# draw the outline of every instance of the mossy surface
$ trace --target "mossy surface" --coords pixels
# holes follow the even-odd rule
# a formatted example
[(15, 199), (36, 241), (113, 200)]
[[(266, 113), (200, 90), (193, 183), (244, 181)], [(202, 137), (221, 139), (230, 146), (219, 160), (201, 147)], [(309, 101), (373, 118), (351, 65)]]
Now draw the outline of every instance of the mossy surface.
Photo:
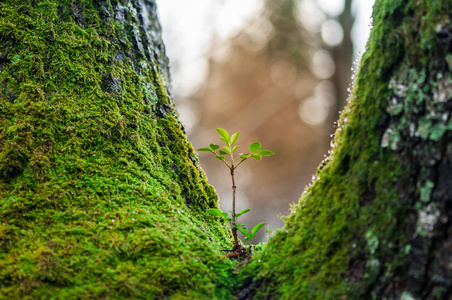
[[(159, 28), (153, 1), (79, 1), (61, 0), (25, 1), (5, 0), (0, 2), (0, 298), (5, 299), (151, 299), (155, 298), (194, 299), (229, 299), (234, 279), (229, 277), (235, 266), (219, 254), (219, 249), (229, 247), (231, 236), (225, 224), (205, 213), (208, 208), (218, 207), (216, 192), (207, 182), (193, 149), (187, 141), (168, 94), (168, 74), (163, 45), (157, 37)], [(142, 15), (150, 16), (151, 20), (143, 20)], [(151, 10), (139, 15), (144, 9)]]
[(448, 278), (447, 260), (437, 254), (449, 247), (450, 219), (452, 148), (451, 144), (452, 62), (452, 28), (451, 19), (452, 5), (450, 1), (427, 1), (377, 0), (374, 7), (372, 32), (347, 106), (341, 116), (329, 157), (319, 168), (312, 183), (306, 190), (290, 215), (285, 218), (285, 226), (274, 234), (264, 249), (245, 266), (242, 274), (245, 285), (242, 298), (268, 299), (443, 299), (451, 293)]

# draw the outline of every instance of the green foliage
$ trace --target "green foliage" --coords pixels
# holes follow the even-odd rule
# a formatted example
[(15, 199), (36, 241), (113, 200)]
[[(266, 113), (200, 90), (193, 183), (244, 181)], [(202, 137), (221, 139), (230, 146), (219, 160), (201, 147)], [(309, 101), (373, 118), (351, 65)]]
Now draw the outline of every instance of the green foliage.
[[(262, 223), (258, 223), (255, 227), (254, 226), (250, 232), (246, 224), (238, 224), (236, 225), (238, 230), (241, 232), (244, 237), (244, 241), (246, 245), (249, 241), (249, 244), (251, 244), (253, 239), (255, 235), (265, 224), (265, 222), (260, 222)], [(248, 253), (250, 253), (250, 249), (251, 245), (249, 245), (248, 249)]]
[[(216, 131), (221, 135), (221, 139), (227, 144), (230, 146), (231, 145), (231, 141), (229, 137), (229, 133), (225, 130), (220, 128), (217, 128)], [(238, 133), (237, 134), (238, 136)]]
[[(229, 216), (229, 214), (218, 209), (209, 209), (208, 212), (209, 213), (213, 215), (221, 217), (226, 221), (228, 222), (231, 227), (233, 226), (239, 230), (242, 234), (244, 238), (244, 243), (245, 245), (249, 244), (247, 252), (250, 253), (250, 249), (251, 247), (252, 241), (257, 232), (265, 225), (265, 221), (258, 224), (250, 231), (248, 229), (247, 225), (238, 223), (238, 224), (233, 225), (232, 222), (233, 218)], [(245, 209), (234, 215), (236, 216), (235, 217), (237, 222), (239, 217), (246, 213), (250, 211), (250, 209)], [(232, 216), (232, 211), (230, 211), (230, 212)]]
[[(257, 160), (261, 160), (263, 156), (270, 156), (275, 154), (272, 151), (266, 150), (260, 150), (262, 145), (258, 142), (254, 142), (251, 144), (249, 146), (250, 153), (241, 153), (239, 157), (241, 160), (234, 166), (234, 159), (233, 154), (240, 146), (234, 146), (239, 136), (239, 132), (234, 133), (232, 136), (225, 130), (221, 128), (217, 128), (216, 130), (220, 135), (220, 139), (224, 141), (227, 145), (220, 148), (220, 146), (215, 144), (210, 144), (209, 147), (199, 148), (198, 151), (202, 151), (209, 152), (213, 153), (217, 159), (221, 161), (232, 171), (236, 169), (240, 164), (250, 158)], [(230, 162), (225, 161), (228, 154), (230, 157)], [(218, 148), (220, 150), (217, 152)]]
[(249, 207), (248, 209), (245, 209), (236, 214), (236, 218), (238, 218), (242, 215), (250, 211)]
[(232, 218), (230, 217), (228, 217), (228, 213), (224, 212), (220, 211), (222, 210), (216, 209), (209, 209), (208, 212), (209, 213), (216, 216), (219, 216), (226, 220), (227, 222), (231, 222), (232, 220)]

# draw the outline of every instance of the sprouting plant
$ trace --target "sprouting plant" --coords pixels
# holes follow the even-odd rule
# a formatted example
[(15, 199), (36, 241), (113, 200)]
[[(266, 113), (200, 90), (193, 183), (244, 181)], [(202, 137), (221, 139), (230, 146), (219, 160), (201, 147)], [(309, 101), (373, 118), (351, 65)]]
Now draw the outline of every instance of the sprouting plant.
[[(245, 245), (249, 244), (248, 245), (247, 252), (249, 254), (252, 252), (250, 251), (251, 247), (252, 241), (255, 235), (265, 224), (265, 222), (262, 222), (253, 227), (251, 231), (250, 232), (247, 226), (247, 225), (239, 223), (235, 225), (238, 230), (243, 234), (244, 238)], [(232, 228), (232, 217), (229, 216), (229, 214), (218, 209), (209, 209), (208, 212), (213, 215), (219, 216), (226, 220)], [(236, 214), (236, 221), (238, 221), (238, 218), (242, 215), (250, 211), (249, 207), (248, 209), (245, 209), (240, 212)], [(231, 213), (232, 215), (232, 211), (228, 211)]]
[(251, 247), (252, 241), (255, 235), (265, 224), (265, 222), (261, 222), (254, 226), (250, 232), (248, 228), (245, 224), (237, 224), (237, 229), (243, 234), (245, 243), (246, 245), (248, 242), (248, 246), (247, 253), (250, 254), (251, 252)]
[[(236, 188), (234, 173), (238, 166), (251, 157), (259, 162), (263, 156), (275, 155), (272, 151), (261, 149), (261, 145), (259, 142), (255, 142), (249, 145), (250, 153), (241, 153), (239, 157), (241, 159), (237, 164), (234, 159), (234, 154), (239, 147), (235, 145), (239, 135), (239, 131), (231, 135), (225, 130), (221, 128), (217, 128), (216, 130), (220, 135), (220, 139), (224, 141), (226, 145), (220, 148), (220, 146), (215, 144), (210, 144), (208, 148), (200, 148), (199, 151), (205, 151), (210, 152), (216, 156), (214, 157), (226, 165), (230, 171), (232, 182), (232, 206), (231, 217), (217, 209), (210, 209), (209, 213), (223, 217), (226, 221), (230, 222), (234, 240), (234, 248), (239, 244), (237, 234), (237, 230), (240, 230), (244, 236), (246, 242), (252, 240), (257, 232), (265, 223), (260, 223), (257, 225), (249, 232), (245, 224), (237, 224), (237, 218), (251, 209), (246, 209), (237, 214), (235, 213), (236, 195)], [(229, 160), (225, 159), (229, 156)]]

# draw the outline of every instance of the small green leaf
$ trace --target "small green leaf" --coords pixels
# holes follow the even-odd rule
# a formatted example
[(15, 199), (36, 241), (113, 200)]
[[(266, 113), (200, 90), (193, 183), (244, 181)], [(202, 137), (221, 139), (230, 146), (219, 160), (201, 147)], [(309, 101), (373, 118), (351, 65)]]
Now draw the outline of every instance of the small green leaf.
[(232, 222), (232, 218), (231, 217), (227, 217), (226, 220), (228, 222)]
[(236, 214), (236, 218), (237, 218), (246, 213), (250, 211), (249, 207), (248, 209), (245, 209)]
[(253, 238), (256, 233), (265, 225), (265, 222), (262, 222), (258, 224), (251, 230), (252, 238)]
[(230, 143), (231, 147), (237, 140), (239, 135), (239, 132), (237, 132), (233, 134), (230, 139)]
[(210, 145), (210, 149), (212, 149), (214, 151), (220, 148), (220, 146), (219, 145), (211, 144)]
[(228, 219), (228, 213), (224, 212), (223, 212), (220, 214), (224, 217), (222, 218)]
[(209, 148), (199, 148), (198, 151), (206, 151), (211, 152), (213, 151)]
[(225, 160), (226, 159), (222, 156), (217, 155), (214, 157), (221, 161)]
[(239, 156), (241, 159), (245, 159), (249, 157), (250, 154), (246, 153), (242, 154)]
[(236, 146), (232, 149), (232, 153), (234, 153), (239, 147), (240, 146)]
[(248, 232), (248, 228), (246, 226), (240, 227), (236, 226), (237, 229), (242, 233), (245, 238), (247, 237)]
[(251, 157), (258, 161), (260, 161), (262, 158), (262, 156), (256, 155), (252, 155)]
[(215, 209), (211, 208), (210, 210), (209, 208), (207, 212), (213, 215), (224, 217), (223, 216), (222, 214), (223, 214), (221, 210), (217, 209)]
[(225, 151), (224, 150), (220, 150), (219, 153), (219, 154), (224, 155), (226, 155), (229, 154)]
[(230, 147), (226, 146), (224, 146), (221, 148), (227, 152), (227, 153), (231, 153), (231, 151)]
[(227, 131), (221, 128), (216, 128), (216, 131), (221, 135), (221, 139), (227, 144), (229, 145), (229, 135)]
[(271, 151), (267, 150), (260, 150), (258, 154), (258, 155), (265, 156), (270, 156), (275, 154)]
[(261, 146), (262, 145), (258, 142), (253, 142), (255, 143), (250, 144), (249, 148), (251, 152), (251, 153), (255, 154), (256, 153), (260, 150)]

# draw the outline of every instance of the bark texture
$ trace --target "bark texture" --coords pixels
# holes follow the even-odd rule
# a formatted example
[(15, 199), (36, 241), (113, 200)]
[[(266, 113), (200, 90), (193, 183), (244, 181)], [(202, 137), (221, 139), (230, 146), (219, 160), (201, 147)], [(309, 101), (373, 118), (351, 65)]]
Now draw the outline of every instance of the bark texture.
[(218, 255), (218, 248), (227, 248), (232, 239), (226, 225), (205, 213), (208, 207), (218, 207), (216, 194), (200, 169), (196, 154), (187, 140), (170, 98), (168, 64), (162, 39), (154, 0), (99, 1), (95, 0), (70, 1), (66, 0), (2, 0), (0, 4), (0, 299), (61, 299), (102, 298), (115, 299), (192, 298), (228, 298), (233, 279), (228, 276), (235, 268), (232, 263)]
[(452, 222), (452, 23), (452, 3), (448, 1), (423, 1), (377, 0), (374, 8), (372, 33), (347, 107), (341, 116), (329, 158), (320, 166), (314, 180), (285, 221), (285, 227), (276, 232), (262, 252), (247, 266), (243, 275), (245, 285), (238, 298), (273, 299), (450, 299), (452, 295)]

